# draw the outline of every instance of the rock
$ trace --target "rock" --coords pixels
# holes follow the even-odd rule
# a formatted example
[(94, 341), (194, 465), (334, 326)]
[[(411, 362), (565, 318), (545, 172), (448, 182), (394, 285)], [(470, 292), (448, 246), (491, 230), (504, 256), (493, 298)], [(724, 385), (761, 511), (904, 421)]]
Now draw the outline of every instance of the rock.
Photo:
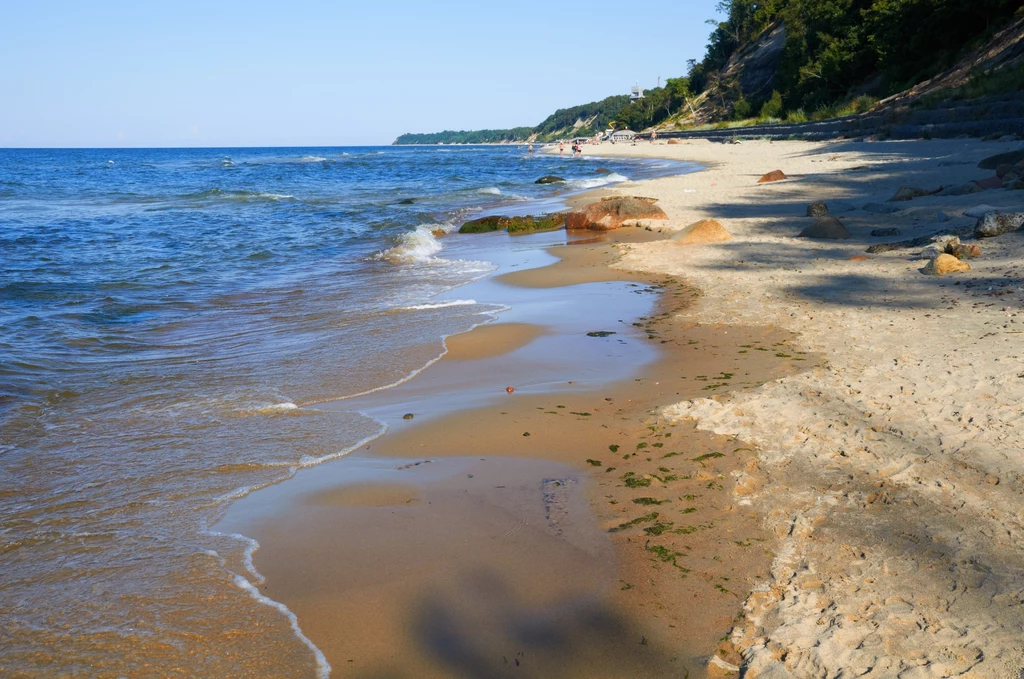
[(1016, 164), (1024, 161), (1024, 149), (995, 155), (982, 160), (978, 165), (978, 169), (995, 170), (1001, 165), (1006, 164)]
[(981, 256), (981, 250), (977, 245), (969, 244), (959, 244), (954, 247), (947, 248), (947, 252), (952, 255), (961, 260), (966, 259), (973, 259)]
[(666, 142), (670, 145), (677, 145), (683, 143), (678, 139), (675, 138), (671, 138)]
[(974, 230), (975, 236), (979, 238), (989, 237), (993, 237), (1021, 229), (1024, 224), (1024, 213), (1008, 213), (990, 212), (979, 218)]
[(1008, 190), (1024, 190), (1024, 181), (1019, 179), (1008, 183), (1005, 187)]
[(959, 237), (952, 235), (945, 234), (932, 237), (931, 242), (921, 252), (921, 257), (929, 259), (933, 259), (942, 254), (953, 254), (952, 250), (960, 245)]
[(596, 174), (609, 174), (612, 172), (609, 168), (600, 167), (595, 170)]
[(879, 203), (869, 203), (864, 205), (862, 209), (867, 212), (882, 214), (890, 214), (898, 212), (902, 209), (896, 206)]
[(983, 189), (974, 181), (955, 186), (944, 187), (939, 195), (954, 196), (966, 195), (981, 192)]
[(966, 217), (980, 218), (990, 212), (996, 212), (999, 210), (995, 207), (987, 204), (980, 204), (964, 210), (962, 214)]
[(932, 192), (916, 187), (900, 187), (889, 201), (892, 202), (908, 201), (915, 198), (929, 195)]
[(902, 235), (900, 229), (896, 228), (880, 228), (878, 229), (873, 229), (870, 234), (873, 237), (890, 237)]
[(971, 267), (966, 263), (961, 261), (952, 255), (946, 254), (940, 254), (936, 258), (931, 260), (921, 271), (927, 275), (946, 275), (950, 273), (969, 271)]
[(984, 190), (989, 190), (1002, 188), (1002, 180), (999, 178), (994, 176), (992, 177), (975, 181), (974, 183)]
[(804, 229), (798, 236), (804, 238), (837, 240), (838, 239), (849, 239), (851, 235), (842, 223), (836, 217), (818, 217), (812, 225)]
[(1007, 174), (1013, 171), (1015, 165), (1008, 163), (1002, 163), (995, 168), (995, 176), (1001, 179)]
[(561, 214), (551, 214), (535, 217), (531, 215), (511, 217), (499, 216), (489, 216), (467, 221), (459, 229), (460, 234), (483, 233), (501, 230), (507, 230), (510, 234), (552, 230), (563, 228), (565, 217)]
[(781, 170), (775, 170), (764, 175), (759, 179), (757, 183), (767, 183), (779, 181), (784, 180), (788, 178)]
[(406, 198), (399, 201), (398, 202), (399, 205), (410, 205), (414, 204), (414, 199), (410, 198)]
[(706, 219), (690, 225), (678, 233), (672, 236), (672, 240), (680, 244), (701, 244), (721, 242), (730, 240), (731, 236), (727, 231), (717, 220), (711, 219)]
[(414, 419), (414, 414), (412, 413), (407, 413), (403, 415), (403, 419), (406, 420), (410, 420)]
[(625, 196), (606, 198), (598, 202), (590, 204), (569, 213), (566, 218), (566, 228), (570, 230), (590, 230), (605, 231), (619, 228), (625, 220), (648, 219), (669, 219), (662, 209), (654, 204), (657, 199)]
[(1005, 187), (1007, 184), (1020, 179), (1020, 176), (1017, 172), (1011, 171), (1002, 176), (1001, 178)]
[(564, 182), (566, 179), (552, 175), (547, 175), (549, 176), (544, 176), (535, 181), (536, 184), (544, 184), (557, 183)]
[(808, 204), (806, 211), (806, 216), (811, 217), (823, 217), (829, 215), (829, 210), (827, 204), (823, 201), (816, 201)]

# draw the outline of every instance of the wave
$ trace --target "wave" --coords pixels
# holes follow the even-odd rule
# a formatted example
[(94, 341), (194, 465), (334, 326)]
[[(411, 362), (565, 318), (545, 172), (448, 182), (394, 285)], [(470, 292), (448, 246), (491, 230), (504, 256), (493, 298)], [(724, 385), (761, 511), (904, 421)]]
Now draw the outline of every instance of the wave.
[(436, 254), (442, 250), (443, 246), (437, 237), (438, 233), (447, 233), (454, 229), (454, 225), (430, 224), (417, 226), (415, 230), (400, 235), (396, 245), (378, 254), (378, 258), (398, 263), (423, 262), (432, 260)]
[(573, 189), (590, 189), (615, 183), (629, 181), (628, 177), (614, 172), (601, 176), (585, 179), (570, 179), (565, 182), (566, 186)]
[(265, 201), (274, 201), (295, 200), (295, 196), (288, 194), (279, 194), (275, 193), (244, 190), (223, 190), (215, 188), (202, 192), (182, 195), (181, 198), (188, 200), (196, 200), (200, 201), (209, 200), (236, 201), (246, 201), (250, 202)]
[(477, 190), (478, 193), (492, 195), (502, 195), (502, 191), (497, 187), (487, 187), (485, 188), (481, 188)]
[(400, 310), (422, 310), (446, 308), (450, 307), (461, 306), (475, 305), (478, 303), (474, 300), (450, 300), (452, 301), (447, 301), (432, 303), (428, 303), (403, 307)]

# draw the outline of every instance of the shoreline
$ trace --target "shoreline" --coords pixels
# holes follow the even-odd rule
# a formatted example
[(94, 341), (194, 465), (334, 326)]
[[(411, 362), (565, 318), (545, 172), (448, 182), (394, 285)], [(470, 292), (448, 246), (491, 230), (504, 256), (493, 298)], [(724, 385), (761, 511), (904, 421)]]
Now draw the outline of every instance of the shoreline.
[[(438, 396), (471, 374), (500, 372), (502, 363), (516, 371), (545, 376), (551, 366), (529, 367), (531, 353), (560, 364), (568, 359), (529, 345), (550, 335), (552, 326), (496, 322), (453, 337), (448, 354), (411, 381), (355, 405), (351, 399), (334, 404), (340, 408), (355, 408), (387, 423), (391, 430), (361, 450), (235, 502), (219, 529), (251, 536), (261, 544), (254, 558), (257, 570), (267, 578), (260, 591), (294, 611), (304, 632), (325, 653), (334, 668), (352, 663), (421, 668), (434, 661), (436, 676), (447, 676), (452, 667), (407, 643), (396, 656), (394, 638), (416, 625), (402, 614), (421, 602), (409, 591), (388, 600), (389, 587), (377, 587), (361, 601), (388, 623), (372, 636), (389, 640), (381, 644), (356, 633), (367, 617), (352, 611), (341, 617), (325, 613), (340, 594), (322, 583), (371, 577), (372, 568), (327, 577), (346, 558), (323, 556), (322, 539), (358, 511), (371, 514), (343, 531), (362, 536), (359, 544), (374, 544), (375, 563), (401, 560), (405, 541), (397, 537), (374, 542), (373, 534), (388, 512), (413, 510), (406, 520), (415, 524), (424, 513), (424, 501), (459, 534), (477, 535), (479, 526), (461, 513), (442, 509), (467, 490), (450, 475), (435, 479), (438, 469), (465, 470), (452, 460), (475, 457), (513, 478), (534, 474), (534, 488), (549, 476), (565, 477), (573, 487), (568, 529), (548, 523), (562, 543), (590, 542), (614, 553), (615, 573), (594, 574), (586, 591), (570, 597), (583, 574), (539, 534), (517, 548), (543, 564), (565, 563), (564, 572), (577, 574), (548, 593), (550, 599), (588, 602), (569, 626), (595, 615), (615, 622), (615, 636), (582, 626), (576, 640), (606, 649), (585, 655), (544, 656), (544, 649), (527, 645), (523, 652), (538, 655), (553, 676), (571, 676), (599, 657), (608, 676), (631, 676), (641, 666), (649, 676), (676, 676), (681, 663), (694, 676), (702, 676), (704, 664), (738, 610), (739, 595), (723, 583), (752, 583), (755, 572), (768, 566), (764, 554), (752, 555), (749, 546), (757, 539), (749, 513), (740, 512), (724, 497), (721, 483), (742, 460), (718, 453), (726, 444), (717, 437), (651, 424), (648, 413), (685, 393), (695, 395), (708, 388), (707, 375), (733, 374), (744, 341), (777, 343), (788, 338), (734, 327), (722, 343), (717, 329), (676, 328), (666, 321), (694, 294), (675, 281), (627, 274), (608, 267), (624, 249), (657, 236), (640, 229), (623, 229), (610, 240), (557, 247), (561, 261), (548, 266), (506, 273), (492, 281), (534, 298), (560, 295), (577, 305), (588, 286), (628, 286), (642, 295), (659, 294), (658, 308), (628, 327), (634, 336), (629, 341), (661, 356), (611, 384), (593, 355), (578, 365), (596, 373), (559, 387), (543, 376), (532, 389), (528, 378), (496, 409), (448, 397), (436, 413)], [(756, 383), (791, 371), (793, 365), (766, 354), (745, 377)], [(493, 524), (510, 511), (483, 497), (469, 514), (490, 517)], [(583, 342), (614, 347), (626, 340), (584, 337), (583, 327), (570, 331)], [(427, 563), (444, 563), (448, 551), (418, 545)], [(348, 640), (360, 638), (361, 658), (350, 658), (352, 645), (328, 630), (349, 629)], [(659, 521), (648, 520), (653, 508), (631, 500), (672, 504), (658, 511)], [(487, 567), (509, 578), (497, 557), (484, 559)], [(539, 608), (528, 614), (529, 619), (544, 620), (552, 611)], [(415, 481), (395, 484), (389, 475), (397, 470)], [(622, 452), (609, 451), (608, 430), (613, 431)], [(597, 456), (621, 460), (593, 470)], [(313, 584), (303, 572), (311, 566), (321, 573)], [(700, 615), (687, 610), (695, 598), (703, 600)], [(674, 373), (680, 384), (660, 380), (663, 370)], [(352, 486), (353, 470), (362, 465), (362, 482)], [(529, 583), (521, 582), (517, 594), (530, 598)], [(392, 461), (390, 469), (365, 470), (382, 461)], [(649, 444), (662, 455), (636, 455)], [(675, 432), (671, 454), (659, 451)], [(406, 409), (416, 410), (411, 424), (401, 420)], [(324, 478), (333, 475), (334, 490), (323, 487)], [(485, 479), (485, 469), (465, 473)], [(598, 291), (599, 304), (607, 305), (608, 296)], [(632, 652), (643, 639), (641, 656)]]

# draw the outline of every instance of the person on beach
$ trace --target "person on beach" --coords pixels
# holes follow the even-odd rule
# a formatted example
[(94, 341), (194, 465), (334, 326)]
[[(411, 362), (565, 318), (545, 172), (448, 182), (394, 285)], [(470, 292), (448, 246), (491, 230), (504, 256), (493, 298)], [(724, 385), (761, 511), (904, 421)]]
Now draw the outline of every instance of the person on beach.
[(650, 140), (652, 144), (655, 143), (656, 137), (657, 135), (656, 130), (652, 130)]
[(531, 143), (528, 147), (528, 153), (533, 153), (534, 149), (532, 144)]
[(564, 151), (565, 145), (564, 147), (564, 142), (560, 142), (559, 145), (559, 152), (560, 156), (564, 156)]

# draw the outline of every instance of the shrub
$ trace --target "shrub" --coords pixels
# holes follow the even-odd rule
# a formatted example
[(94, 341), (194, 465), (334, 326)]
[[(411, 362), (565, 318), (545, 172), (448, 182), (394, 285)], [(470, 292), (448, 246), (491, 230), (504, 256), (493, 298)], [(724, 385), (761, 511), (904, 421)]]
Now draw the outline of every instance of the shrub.
[(772, 94), (768, 101), (764, 103), (760, 111), (760, 118), (765, 119), (776, 118), (780, 117), (783, 109), (783, 104), (781, 95), (776, 89)]
[(792, 123), (804, 123), (808, 121), (808, 118), (806, 114), (803, 109), (796, 109), (788, 112), (786, 118), (787, 122)]
[(749, 102), (741, 95), (739, 99), (733, 104), (732, 113), (732, 118), (735, 120), (742, 120), (750, 117), (752, 108)]

